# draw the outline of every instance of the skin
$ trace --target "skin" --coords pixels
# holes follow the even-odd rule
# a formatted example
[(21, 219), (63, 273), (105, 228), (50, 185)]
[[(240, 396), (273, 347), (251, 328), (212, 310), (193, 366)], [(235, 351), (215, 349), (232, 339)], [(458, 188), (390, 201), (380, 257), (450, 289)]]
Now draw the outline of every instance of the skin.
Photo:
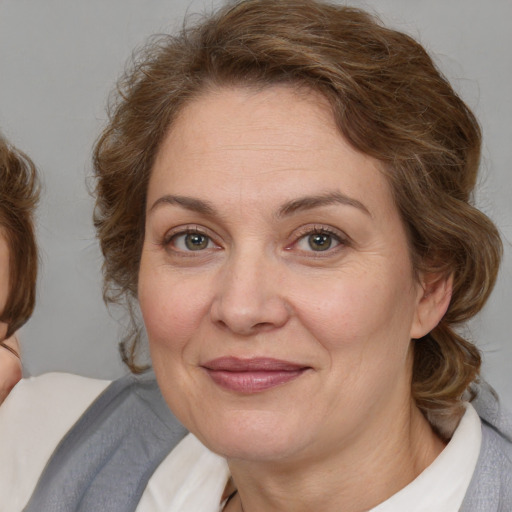
[[(21, 378), (22, 375), (21, 360), (11, 352), (3, 347), (0, 347), (0, 405), (14, 386)], [(9, 284), (9, 250), (7, 242), (0, 232), (0, 311), (3, 311), (8, 298)], [(19, 346), (16, 337), (14, 336), (3, 342), (19, 354)], [(0, 340), (4, 340), (8, 328), (7, 324), (0, 322)]]
[[(158, 382), (168, 404), (184, 425), (212, 450), (226, 457), (238, 492), (225, 510), (262, 511), (364, 511), (378, 504), (413, 480), (444, 448), (411, 398), (412, 339), (423, 336), (439, 322), (450, 301), (450, 281), (436, 276), (419, 276), (413, 271), (405, 231), (386, 180), (377, 161), (353, 149), (338, 133), (326, 102), (317, 93), (280, 86), (257, 91), (246, 88), (227, 88), (209, 91), (186, 106), (164, 140), (154, 164), (148, 190), (146, 228), (139, 277), (139, 298)], [(289, 361), (307, 369), (296, 378), (260, 392), (240, 393), (219, 386), (203, 366), (212, 359), (227, 356), (241, 358), (266, 357)], [(321, 235), (330, 247), (320, 252), (313, 236)], [(199, 233), (204, 245), (199, 249), (189, 242)]]

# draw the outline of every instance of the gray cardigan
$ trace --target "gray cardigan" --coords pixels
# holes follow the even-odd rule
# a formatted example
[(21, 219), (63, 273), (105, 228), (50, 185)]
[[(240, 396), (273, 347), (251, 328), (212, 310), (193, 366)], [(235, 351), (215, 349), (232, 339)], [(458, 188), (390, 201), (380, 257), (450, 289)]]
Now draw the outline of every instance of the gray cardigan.
[(460, 512), (512, 512), (512, 416), (501, 408), (498, 398), (493, 390), (484, 383), (477, 388), (477, 395), (473, 403), (482, 421), (482, 444), (476, 468)]
[[(42, 474), (24, 512), (134, 512), (150, 477), (161, 462), (187, 433), (167, 407), (161, 395), (152, 373), (139, 377), (130, 375), (112, 383), (87, 410), (59, 444)], [(512, 512), (512, 419), (501, 410), (496, 396), (488, 386), (480, 386), (474, 405), (482, 420), (482, 447), (475, 472), (460, 512)]]

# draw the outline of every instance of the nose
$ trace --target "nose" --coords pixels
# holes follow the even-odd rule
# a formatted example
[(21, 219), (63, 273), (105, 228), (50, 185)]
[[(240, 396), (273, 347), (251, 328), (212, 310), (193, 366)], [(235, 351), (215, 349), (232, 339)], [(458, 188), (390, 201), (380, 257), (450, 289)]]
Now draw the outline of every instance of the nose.
[(283, 327), (290, 317), (291, 308), (285, 297), (283, 283), (283, 275), (279, 268), (279, 263), (270, 261), (265, 256), (241, 255), (231, 257), (219, 277), (217, 291), (211, 307), (211, 320), (220, 327), (241, 336), (246, 336)]

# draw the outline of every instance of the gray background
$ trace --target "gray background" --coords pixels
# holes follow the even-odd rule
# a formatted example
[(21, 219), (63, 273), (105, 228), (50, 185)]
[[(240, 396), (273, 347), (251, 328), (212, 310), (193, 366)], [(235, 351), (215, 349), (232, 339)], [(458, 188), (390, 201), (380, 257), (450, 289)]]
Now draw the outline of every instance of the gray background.
[[(26, 375), (58, 370), (103, 378), (113, 378), (125, 372), (118, 355), (117, 343), (122, 331), (120, 323), (109, 316), (101, 298), (100, 256), (91, 222), (92, 203), (86, 184), (90, 171), (91, 147), (104, 121), (107, 96), (133, 48), (142, 44), (148, 35), (179, 27), (184, 15), (202, 11), (220, 3), (193, 0), (0, 0), (0, 128), (10, 140), (31, 155), (42, 172), (45, 188), (38, 214), (38, 228), (42, 265), (37, 307), (33, 318), (20, 334)], [(510, 168), (512, 159), (512, 0), (374, 0), (352, 3), (380, 13), (385, 22), (418, 38), (436, 57), (438, 64), (480, 119), (484, 134), (482, 173), (477, 199), (480, 206), (499, 226), (505, 241), (505, 259), (494, 295), (484, 311), (466, 330), (476, 340), (485, 357), (484, 374), (512, 409), (512, 341), (509, 333), (512, 326), (512, 175)]]

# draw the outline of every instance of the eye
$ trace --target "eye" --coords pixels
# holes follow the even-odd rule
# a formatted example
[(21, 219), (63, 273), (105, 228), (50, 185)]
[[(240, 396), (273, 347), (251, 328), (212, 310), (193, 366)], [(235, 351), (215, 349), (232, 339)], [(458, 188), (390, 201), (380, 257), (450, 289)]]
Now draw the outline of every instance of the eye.
[(333, 244), (333, 238), (330, 234), (322, 233), (317, 233), (309, 235), (306, 239), (309, 247), (310, 248), (315, 251), (324, 251), (329, 249)]
[(316, 229), (312, 232), (306, 233), (297, 240), (296, 247), (300, 250), (306, 252), (323, 252), (331, 250), (329, 249), (334, 249), (342, 244), (342, 240), (340, 236), (324, 229)]
[(191, 232), (183, 232), (172, 235), (166, 242), (166, 245), (171, 245), (174, 250), (185, 252), (196, 251), (200, 251), (213, 248), (217, 248), (217, 246), (208, 235), (195, 231)]

